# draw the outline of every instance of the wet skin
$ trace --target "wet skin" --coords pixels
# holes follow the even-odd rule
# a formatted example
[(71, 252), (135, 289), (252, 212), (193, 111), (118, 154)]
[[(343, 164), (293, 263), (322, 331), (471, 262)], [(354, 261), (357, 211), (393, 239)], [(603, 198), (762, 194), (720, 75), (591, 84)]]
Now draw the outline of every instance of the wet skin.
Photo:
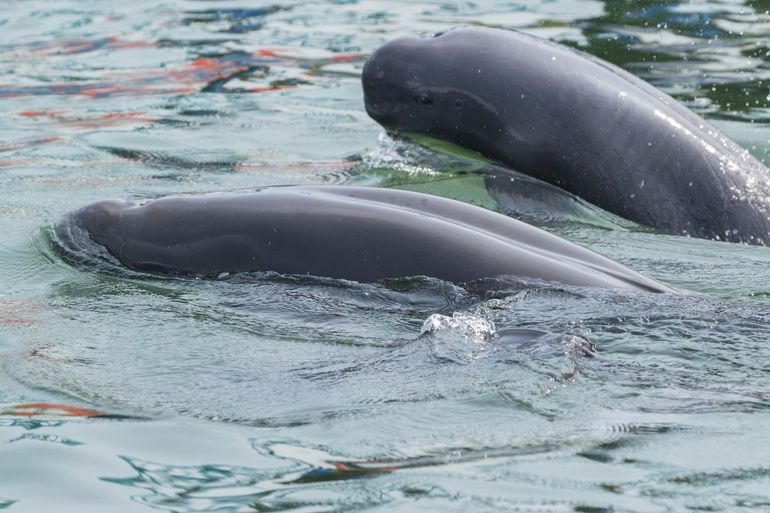
[(362, 77), (366, 108), (370, 116), (391, 132), (425, 134), (470, 148), (513, 169), (558, 186), (616, 215), (671, 233), (763, 245), (770, 244), (770, 170), (703, 119), (667, 95), (620, 68), (575, 50), (518, 32), (483, 28), (457, 28), (432, 36), (399, 38), (382, 46), (367, 60)]
[(98, 201), (66, 215), (54, 229), (63, 252), (74, 252), (83, 247), (84, 236), (104, 247), (125, 266), (139, 270), (167, 274), (216, 275), (223, 272), (250, 272), (271, 271), (288, 274), (304, 274), (366, 282), (419, 275), (459, 282), (506, 275), (573, 285), (633, 289), (663, 292), (671, 289), (600, 255), (527, 224), (470, 204), (430, 195), (389, 189), (329, 186), (268, 187), (254, 192), (164, 197), (141, 204), (114, 200)]

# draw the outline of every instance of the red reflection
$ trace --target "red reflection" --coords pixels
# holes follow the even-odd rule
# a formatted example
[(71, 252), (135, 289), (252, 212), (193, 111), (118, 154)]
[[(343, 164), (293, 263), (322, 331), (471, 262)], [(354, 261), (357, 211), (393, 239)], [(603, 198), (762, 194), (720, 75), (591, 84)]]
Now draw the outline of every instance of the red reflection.
[(78, 417), (85, 418), (106, 416), (104, 414), (95, 410), (60, 404), (48, 403), (30, 403), (13, 406), (0, 411), (0, 415), (21, 417), (48, 416), (52, 415), (57, 416)]

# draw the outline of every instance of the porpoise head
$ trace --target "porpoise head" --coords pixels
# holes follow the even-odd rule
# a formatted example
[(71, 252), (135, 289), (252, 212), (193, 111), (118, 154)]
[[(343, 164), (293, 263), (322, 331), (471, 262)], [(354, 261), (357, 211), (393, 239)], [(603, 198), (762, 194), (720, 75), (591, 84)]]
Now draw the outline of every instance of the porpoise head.
[(481, 150), (490, 138), (490, 134), (502, 134), (503, 128), (499, 105), (489, 101), (490, 87), (503, 88), (504, 84), (495, 83), (494, 70), (487, 69), (481, 64), (488, 49), (484, 44), (488, 34), (478, 29), (458, 28), (427, 36), (399, 38), (384, 45), (375, 51), (366, 62), (361, 76), (367, 114), (389, 131), (395, 132), (424, 134)]
[(82, 238), (86, 236), (98, 244), (108, 249), (113, 255), (118, 256), (124, 243), (121, 228), (120, 218), (126, 208), (136, 206), (132, 203), (120, 200), (102, 200), (90, 204), (66, 215), (56, 226), (56, 233), (60, 240), (66, 244), (73, 243), (77, 246)]
[[(260, 245), (260, 236), (266, 230), (256, 214), (268, 207), (270, 202), (253, 200), (256, 193), (231, 196), (172, 196), (139, 202), (112, 200), (97, 201), (65, 215), (55, 226), (54, 246), (66, 259), (91, 265), (109, 262), (107, 268), (117, 263), (138, 271), (168, 274), (215, 275), (223, 271), (259, 271), (265, 245)], [(284, 197), (279, 197), (272, 202), (279, 203)]]

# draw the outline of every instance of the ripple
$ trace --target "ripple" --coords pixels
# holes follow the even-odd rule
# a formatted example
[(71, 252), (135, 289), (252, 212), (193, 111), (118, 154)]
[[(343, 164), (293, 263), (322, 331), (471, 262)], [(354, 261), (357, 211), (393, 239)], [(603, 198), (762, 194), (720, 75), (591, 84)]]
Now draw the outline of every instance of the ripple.
[(47, 241), (46, 236), (42, 233), (38, 232), (30, 235), (17, 247), (9, 246), (0, 247), (0, 258), (7, 262), (0, 270), (0, 279), (15, 282), (16, 290), (6, 289), (3, 293), (8, 294), (45, 286), (47, 281), (67, 273), (67, 269), (55, 255)]
[[(1, 14), (0, 161), (2, 243), (0, 247), (0, 410), (0, 509), (37, 511), (128, 510), (150, 507), (170, 511), (609, 511), (758, 510), (768, 506), (769, 301), (767, 249), (662, 235), (615, 218), (567, 195), (439, 141), (392, 139), (367, 117), (361, 102), (360, 69), (371, 50), (395, 37), (466, 24), (512, 27), (581, 48), (639, 75), (703, 115), (761, 159), (768, 158), (768, 6), (761, 1), (621, 2), (563, 0), (532, 2), (278, 2), (255, 6), (213, 2), (75, 4), (54, 0), (19, 4)], [(53, 249), (47, 228), (65, 212), (108, 196), (129, 199), (290, 183), (352, 183), (418, 190), (453, 197), (526, 220), (692, 293), (653, 296), (499, 280), (456, 285), (429, 279), (393, 280), (372, 284), (271, 275), (229, 275), (216, 280), (166, 279), (128, 271), (93, 248), (65, 260)], [(110, 418), (82, 418), (43, 403), (109, 413)]]
[(186, 17), (181, 20), (182, 25), (200, 24), (205, 26), (209, 31), (240, 34), (263, 29), (265, 17), (282, 9), (282, 6), (275, 5), (266, 7), (254, 8), (222, 8), (190, 11), (186, 11)]
[(289, 486), (280, 482), (287, 477), (303, 471), (309, 471), (310, 467), (294, 461), (281, 461), (285, 466), (276, 466), (260, 469), (219, 465), (192, 466), (166, 465), (123, 456), (123, 458), (135, 473), (136, 477), (120, 478), (102, 478), (104, 482), (141, 489), (143, 493), (134, 496), (135, 501), (153, 508), (171, 510), (219, 511), (224, 507), (231, 511), (284, 511), (311, 508), (315, 511), (349, 511), (386, 503), (392, 500), (382, 489), (364, 482), (349, 485), (339, 485), (334, 488), (316, 485)]

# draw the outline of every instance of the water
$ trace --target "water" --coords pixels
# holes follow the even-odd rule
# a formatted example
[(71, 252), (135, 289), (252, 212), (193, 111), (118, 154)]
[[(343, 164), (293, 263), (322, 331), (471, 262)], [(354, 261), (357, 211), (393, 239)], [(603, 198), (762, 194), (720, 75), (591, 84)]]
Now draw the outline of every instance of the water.
[[(0, 508), (15, 512), (66, 511), (522, 511), (575, 512), (742, 511), (770, 509), (770, 255), (768, 249), (662, 235), (619, 219), (567, 195), (454, 150), (389, 139), (364, 113), (358, 75), (367, 53), (393, 37), (468, 23), (516, 28), (584, 49), (636, 73), (704, 115), (766, 163), (770, 162), (770, 5), (767, 1), (613, 2), (564, 0), (531, 2), (286, 2), (258, 5), (228, 1), (130, 2), (4, 1), (0, 16), (0, 263)], [(389, 186), (442, 194), (508, 213), (598, 251), (691, 294), (666, 296), (493, 281), (464, 287), (422, 277), (371, 284), (279, 276), (223, 276), (217, 280), (168, 279), (68, 265), (46, 242), (50, 225), (66, 211), (107, 196), (126, 199), (292, 183), (333, 183)]]

